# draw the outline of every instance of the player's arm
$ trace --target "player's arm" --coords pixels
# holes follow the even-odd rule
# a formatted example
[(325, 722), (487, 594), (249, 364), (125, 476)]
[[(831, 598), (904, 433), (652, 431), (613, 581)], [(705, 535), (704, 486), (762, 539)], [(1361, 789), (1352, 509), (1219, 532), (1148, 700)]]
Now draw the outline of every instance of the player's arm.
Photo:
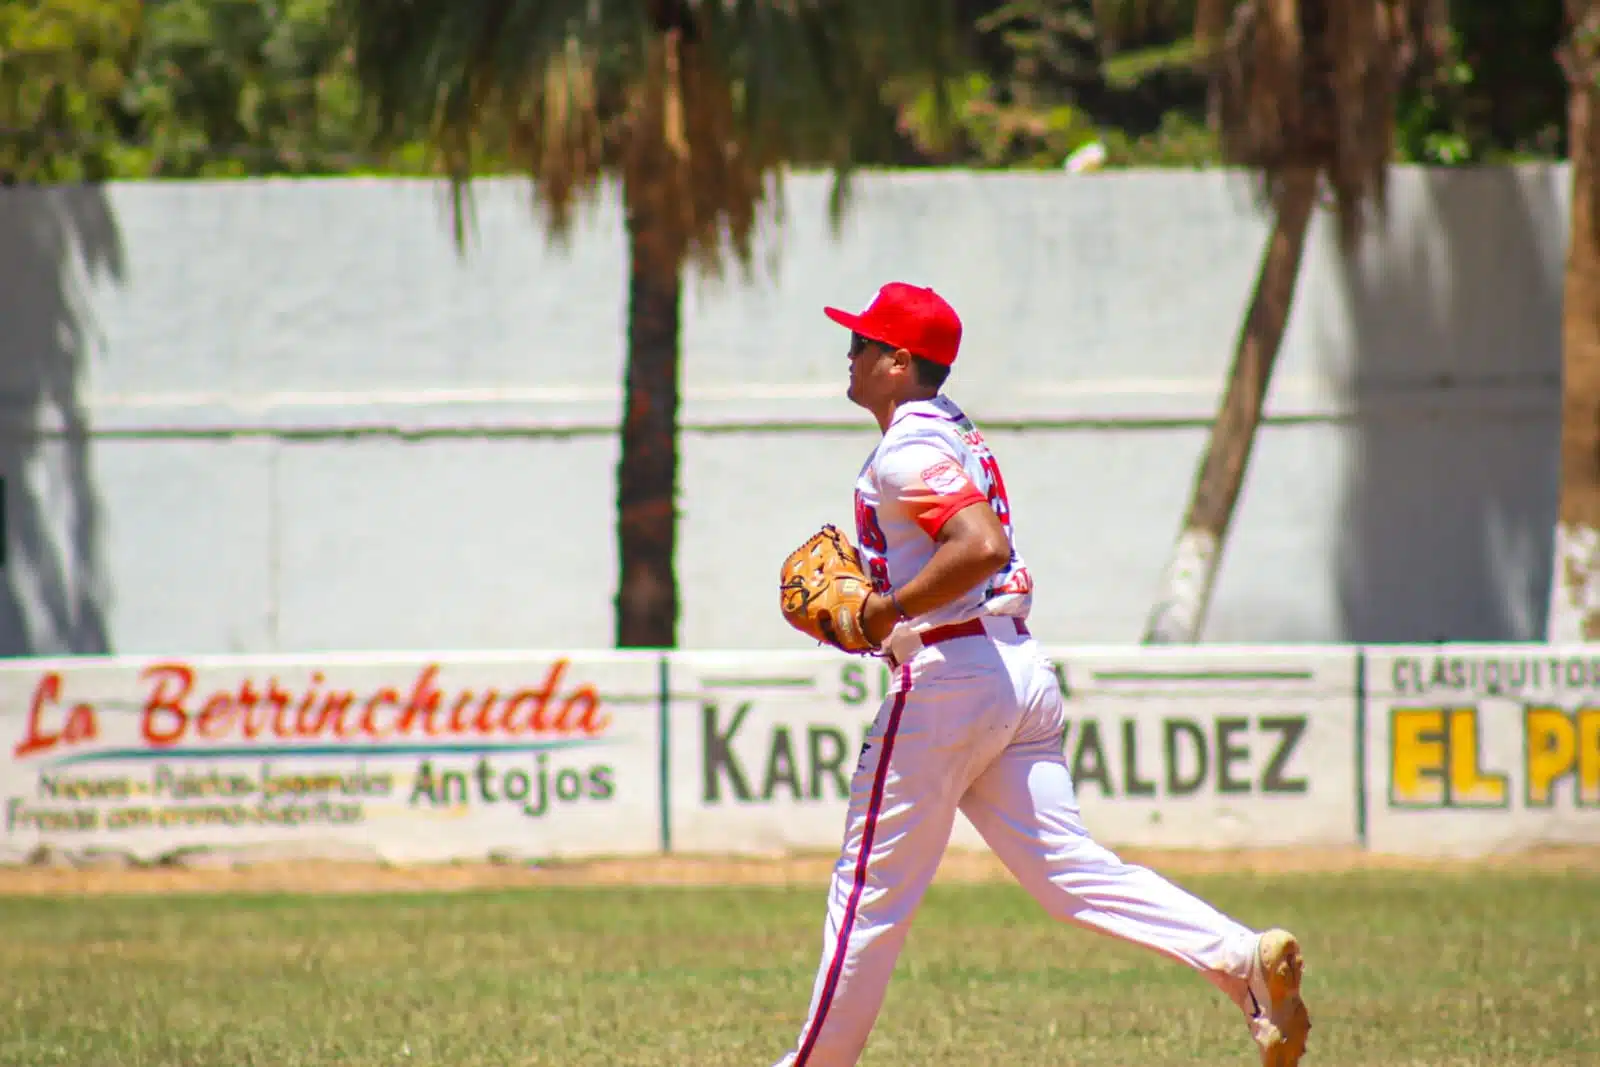
[(896, 589), (893, 596), (878, 594), (869, 598), (864, 607), (865, 626), (869, 638), (878, 643), (892, 629), (902, 609), (907, 616), (918, 616), (937, 609), (992, 577), (1010, 561), (1011, 551), (1000, 521), (986, 500), (980, 498), (952, 514), (943, 522), (934, 538), (938, 546), (929, 562), (920, 572)]
[(1011, 549), (1003, 526), (987, 500), (954, 459), (929, 444), (907, 445), (885, 456), (878, 472), (885, 502), (905, 509), (938, 546), (925, 568), (895, 589), (893, 596), (877, 594), (868, 599), (862, 612), (866, 634), (875, 643), (881, 643), (901, 616), (918, 616), (937, 609), (992, 577), (1010, 561)]

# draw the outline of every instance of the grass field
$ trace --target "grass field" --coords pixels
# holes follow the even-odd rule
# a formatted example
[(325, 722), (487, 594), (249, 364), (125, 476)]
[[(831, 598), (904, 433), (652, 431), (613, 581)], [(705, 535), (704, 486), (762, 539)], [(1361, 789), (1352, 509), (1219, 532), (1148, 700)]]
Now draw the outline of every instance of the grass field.
[[(802, 1021), (820, 948), (821, 883), (798, 886), (692, 886), (560, 885), (439, 892), (26, 896), (0, 897), (0, 1064), (100, 1067), (491, 1065), (763, 1067), (777, 1059)], [(1511, 869), (1440, 873), (1411, 871), (1175, 876), (1247, 923), (1288, 925), (1302, 935), (1308, 957), (1307, 998), (1315, 1021), (1307, 1067), (1456, 1067), (1496, 1065), (1583, 1067), (1600, 1063), (1600, 872)], [(1237, 1011), (1194, 974), (1139, 950), (1050, 922), (1010, 884), (936, 884), (917, 920), (862, 1067), (1251, 1065), (1256, 1062)]]

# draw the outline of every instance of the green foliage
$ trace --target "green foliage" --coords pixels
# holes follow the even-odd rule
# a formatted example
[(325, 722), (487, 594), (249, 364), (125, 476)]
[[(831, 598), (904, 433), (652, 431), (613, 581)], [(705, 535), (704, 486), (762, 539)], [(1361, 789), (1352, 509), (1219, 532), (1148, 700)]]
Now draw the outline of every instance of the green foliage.
[(902, 125), (916, 146), (930, 158), (954, 160), (965, 166), (988, 168), (1057, 168), (1075, 150), (1099, 137), (1099, 131), (1083, 110), (1065, 102), (1033, 107), (1005, 99), (985, 72), (972, 71), (945, 87), (954, 116), (954, 130), (947, 131), (933, 121), (934, 106), (932, 90), (925, 89), (906, 102), (901, 114)]
[(115, 172), (119, 146), (120, 97), (135, 52), (140, 10), (139, 0), (0, 0), (0, 179), (23, 182), (98, 180)]
[(1097, 140), (1106, 148), (1104, 167), (1206, 167), (1220, 164), (1220, 153), (1216, 137), (1203, 121), (1178, 108), (1164, 113), (1154, 131), (1130, 131), (1096, 123), (1087, 111), (1068, 103), (1032, 108), (1020, 104), (1003, 102), (985, 75), (974, 72), (947, 88), (956, 115), (956, 136), (934, 136), (925, 117), (932, 106), (929, 92), (921, 93), (902, 110), (902, 123), (916, 146), (931, 158), (953, 160), (960, 166), (1003, 169), (1060, 169), (1072, 154)]
[(1052, 96), (1078, 79), (1099, 77), (1100, 51), (1092, 3), (1087, 0), (1000, 0), (982, 5), (986, 10), (976, 16), (972, 25), (981, 34), (992, 36), (1005, 61), (993, 72), (1011, 97), (1025, 101), (1042, 96)]
[[(1566, 154), (1566, 86), (1555, 55), (1566, 31), (1562, 0), (1508, 3), (1503, 0), (1451, 0), (1448, 60), (1435, 76), (1408, 84), (1399, 95), (1394, 160), (1401, 162), (1449, 165), (1560, 158)], [(1193, 72), (1192, 2), (1152, 0), (1100, 0), (1101, 25), (1105, 81), (1114, 89), (1132, 89), (1155, 78)], [(1197, 120), (1203, 112), (1181, 97), (1172, 100), (1156, 129), (1137, 133), (1131, 123), (1095, 114), (1106, 125), (1111, 165), (1137, 158), (1142, 166), (1213, 161), (1203, 146), (1208, 140)], [(1126, 145), (1139, 145), (1138, 151), (1123, 152)]]
[(1408, 87), (1399, 100), (1396, 157), (1400, 161), (1442, 165), (1488, 163), (1559, 158), (1565, 154), (1567, 87), (1555, 55), (1565, 32), (1559, 0), (1505, 6), (1492, 0), (1454, 0), (1448, 61), (1436, 79)]
[(1133, 88), (1153, 74), (1176, 69), (1187, 71), (1192, 70), (1199, 55), (1198, 45), (1191, 36), (1171, 41), (1165, 41), (1150, 47), (1110, 54), (1106, 58), (1103, 69), (1108, 85), (1119, 88)]
[(1396, 138), (1396, 155), (1399, 161), (1445, 165), (1471, 162), (1482, 149), (1464, 105), (1470, 98), (1475, 78), (1472, 66), (1460, 56), (1458, 36), (1452, 32), (1451, 52), (1436, 77), (1427, 84), (1412, 89), (1403, 96), (1397, 107)]
[[(418, 174), (436, 171), (424, 128), (403, 128), (381, 153), (374, 145), (368, 103), (356, 83), (348, 37), (334, 0), (0, 0), (0, 180), (32, 182), (270, 174)], [(1204, 166), (1218, 161), (1215, 139), (1206, 128), (1204, 80), (1193, 67), (1193, 0), (958, 0), (960, 16), (970, 28), (968, 62), (945, 83), (954, 122), (940, 122), (934, 91), (888, 83), (877, 113), (857, 101), (852, 127), (879, 131), (858, 153), (858, 162), (1052, 169), (1093, 138), (1108, 146), (1107, 166)], [(1568, 28), (1561, 0), (1451, 0), (1451, 59), (1435, 79), (1405, 87), (1397, 107), (1396, 160), (1449, 165), (1564, 156), (1567, 85), (1555, 55)], [(749, 37), (750, 69), (775, 72), (751, 84), (760, 92), (795, 97), (798, 83), (778, 71), (794, 50), (773, 50), (760, 35)], [(472, 154), (475, 174), (509, 170), (503, 136), (485, 127)], [(832, 150), (818, 135), (836, 126), (837, 114), (824, 110), (806, 136), (811, 163), (830, 163)]]
[(360, 105), (343, 46), (332, 23), (330, 0), (155, 0), (146, 4), (143, 47), (124, 100), (143, 133), (129, 170), (166, 176), (207, 177), (262, 173), (331, 173), (343, 170), (361, 143)]
[(24, 182), (166, 177), (199, 178), (281, 174), (422, 173), (428, 164), (417, 140), (401, 140), (387, 156), (371, 150), (371, 128), (353, 73), (349, 49), (330, 0), (50, 0), (42, 4), (0, 0), (0, 174)]
[(1206, 123), (1180, 110), (1166, 112), (1157, 129), (1148, 133), (1136, 134), (1109, 128), (1104, 135), (1107, 148), (1106, 167), (1155, 167), (1192, 168), (1215, 167), (1221, 165), (1221, 152), (1217, 137)]
[[(971, 23), (973, 66), (945, 87), (954, 109), (954, 135), (940, 138), (929, 133), (930, 93), (906, 97), (891, 89), (887, 98), (900, 109), (900, 125), (924, 160), (939, 164), (993, 168), (1060, 168), (1073, 153), (1094, 141), (1107, 147), (1106, 166), (1200, 165), (1217, 159), (1214, 141), (1204, 127), (1204, 80), (1189, 68), (1188, 38), (1164, 39), (1152, 19), (1180, 13), (1192, 19), (1189, 5), (1156, 4), (1145, 11), (1104, 12), (1091, 0), (992, 0), (966, 4), (963, 14)], [(1113, 51), (1103, 31), (1108, 27), (1135, 50)], [(1117, 16), (1102, 26), (1101, 15)]]

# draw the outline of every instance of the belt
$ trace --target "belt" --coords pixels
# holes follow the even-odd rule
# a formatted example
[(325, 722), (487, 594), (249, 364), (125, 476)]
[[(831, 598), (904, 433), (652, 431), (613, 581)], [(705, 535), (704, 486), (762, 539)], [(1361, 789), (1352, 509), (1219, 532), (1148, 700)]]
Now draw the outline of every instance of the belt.
[[(919, 634), (922, 647), (926, 648), (957, 638), (987, 635), (988, 631), (984, 624), (983, 617), (979, 616), (957, 623), (934, 627)], [(1010, 618), (1019, 636), (1031, 636), (1023, 619), (1013, 616), (995, 616), (999, 618)], [(886, 652), (885, 657), (891, 666), (898, 667), (899, 663), (891, 652)]]

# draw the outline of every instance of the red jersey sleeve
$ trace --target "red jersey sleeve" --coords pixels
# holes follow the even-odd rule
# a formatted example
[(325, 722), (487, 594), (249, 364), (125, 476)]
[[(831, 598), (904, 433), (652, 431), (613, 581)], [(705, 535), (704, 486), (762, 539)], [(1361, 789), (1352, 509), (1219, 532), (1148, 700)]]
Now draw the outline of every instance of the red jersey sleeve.
[(952, 516), (972, 504), (986, 501), (986, 496), (973, 482), (955, 456), (933, 444), (919, 441), (907, 443), (889, 450), (879, 458), (878, 479), (883, 502), (904, 511), (929, 537), (934, 537)]

